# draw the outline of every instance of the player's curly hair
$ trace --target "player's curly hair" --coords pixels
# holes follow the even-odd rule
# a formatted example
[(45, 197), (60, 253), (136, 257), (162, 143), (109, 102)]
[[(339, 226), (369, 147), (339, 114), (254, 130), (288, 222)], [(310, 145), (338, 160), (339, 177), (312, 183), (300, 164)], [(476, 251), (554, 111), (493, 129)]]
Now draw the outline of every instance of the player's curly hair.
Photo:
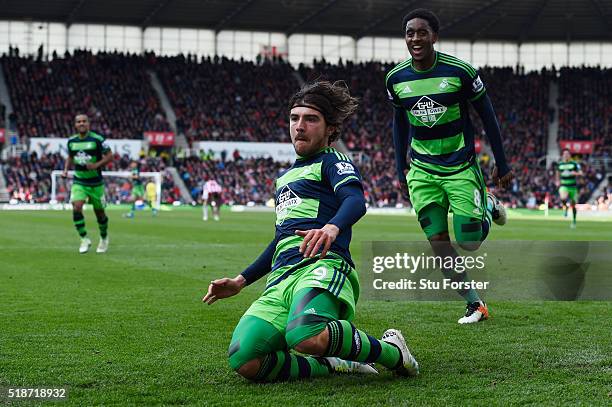
[(311, 83), (307, 83), (296, 93), (291, 98), (289, 102), (289, 112), (293, 107), (300, 106), (304, 106), (312, 108), (320, 112), (323, 116), (327, 125), (336, 127), (329, 139), (330, 144), (340, 138), (342, 125), (351, 115), (355, 113), (358, 107), (358, 98), (351, 96), (347, 84), (343, 81), (337, 81), (332, 83), (328, 81), (316, 81)]
[(434, 33), (438, 34), (439, 30), (440, 24), (438, 17), (431, 11), (423, 8), (419, 8), (412, 11), (405, 15), (402, 21), (402, 30), (405, 34), (406, 30), (406, 26), (409, 21), (415, 18), (420, 18), (426, 20)]

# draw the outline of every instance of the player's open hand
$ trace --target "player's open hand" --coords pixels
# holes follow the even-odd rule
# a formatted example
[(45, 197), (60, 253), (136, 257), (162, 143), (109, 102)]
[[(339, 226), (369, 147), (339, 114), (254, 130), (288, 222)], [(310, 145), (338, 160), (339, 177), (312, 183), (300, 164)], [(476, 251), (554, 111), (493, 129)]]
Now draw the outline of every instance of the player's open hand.
[(510, 185), (510, 184), (514, 177), (512, 170), (510, 170), (500, 177), (498, 167), (494, 166), (492, 173), (492, 177), (495, 184), (498, 188), (507, 189)]
[(313, 258), (322, 246), (322, 250), (320, 258), (324, 258), (328, 251), (340, 232), (339, 228), (336, 225), (328, 224), (319, 229), (311, 229), (306, 231), (296, 230), (295, 234), (305, 238), (300, 246), (299, 251), (306, 258), (308, 257)]
[(202, 301), (210, 305), (219, 299), (221, 299), (233, 296), (239, 293), (246, 283), (246, 281), (242, 275), (240, 275), (232, 279), (228, 278), (223, 278), (211, 281), (210, 285), (209, 285), (207, 294), (203, 297)]

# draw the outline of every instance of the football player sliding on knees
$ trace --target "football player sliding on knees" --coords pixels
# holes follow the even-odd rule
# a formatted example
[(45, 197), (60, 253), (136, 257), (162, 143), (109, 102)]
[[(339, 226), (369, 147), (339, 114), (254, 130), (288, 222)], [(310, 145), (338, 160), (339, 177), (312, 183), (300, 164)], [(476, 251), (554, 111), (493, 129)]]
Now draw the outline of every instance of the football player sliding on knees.
[(297, 157), (295, 163), (275, 180), (276, 221), (274, 238), (256, 260), (236, 277), (218, 279), (211, 282), (203, 301), (209, 304), (239, 294), (246, 286), (267, 275), (264, 292), (246, 311), (235, 328), (229, 347), (229, 364), (238, 374), (252, 381), (269, 382), (325, 376), (338, 373), (377, 374), (374, 364), (378, 364), (401, 376), (418, 375), (419, 367), (399, 329), (388, 329), (379, 340), (353, 325), (359, 291), (359, 281), (349, 249), (352, 227), (366, 212), (361, 175), (348, 156), (331, 147), (331, 143), (339, 139), (342, 125), (357, 109), (357, 100), (351, 96), (345, 84), (321, 81), (306, 84), (291, 98), (288, 108), (290, 135)]

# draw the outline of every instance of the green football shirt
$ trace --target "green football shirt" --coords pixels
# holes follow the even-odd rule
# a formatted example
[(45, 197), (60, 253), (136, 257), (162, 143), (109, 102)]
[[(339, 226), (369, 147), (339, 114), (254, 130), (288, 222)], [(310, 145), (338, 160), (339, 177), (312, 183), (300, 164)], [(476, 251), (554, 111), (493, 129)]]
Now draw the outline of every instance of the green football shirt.
[(466, 62), (447, 54), (436, 52), (435, 62), (431, 68), (421, 72), (413, 66), (411, 58), (402, 62), (388, 72), (385, 83), (389, 98), (395, 107), (404, 110), (410, 124), (408, 137), (411, 141), (411, 164), (433, 174), (446, 175), (461, 172), (473, 162), (475, 156), (474, 131), (469, 115), (469, 103), (477, 100), (485, 95), (486, 89), (476, 70)]
[(99, 162), (102, 158), (110, 149), (106, 143), (104, 137), (90, 130), (84, 138), (78, 134), (71, 136), (68, 141), (68, 153), (74, 162), (75, 170), (74, 183), (87, 186), (95, 186), (103, 184), (102, 169), (90, 170), (85, 166), (89, 163), (94, 163)]
[(562, 161), (557, 164), (557, 166), (560, 176), (560, 182), (561, 186), (566, 187), (576, 187), (577, 185), (576, 176), (571, 173), (580, 171), (580, 165), (574, 161)]

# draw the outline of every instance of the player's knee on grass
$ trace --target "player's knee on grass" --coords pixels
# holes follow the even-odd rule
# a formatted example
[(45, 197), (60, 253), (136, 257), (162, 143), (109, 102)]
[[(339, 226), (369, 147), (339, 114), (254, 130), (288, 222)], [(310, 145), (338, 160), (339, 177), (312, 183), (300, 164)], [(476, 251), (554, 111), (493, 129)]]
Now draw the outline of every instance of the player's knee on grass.
[(474, 218), (457, 215), (453, 216), (453, 223), (456, 243), (462, 248), (469, 251), (474, 251), (478, 249), (486, 236), (483, 229), (483, 221), (479, 218)]
[(261, 366), (261, 359), (254, 359), (247, 362), (235, 370), (239, 374), (243, 377), (247, 379), (252, 380), (256, 379), (258, 373)]
[(430, 204), (421, 210), (418, 215), (418, 220), (420, 225), (426, 236), (430, 241), (438, 235), (448, 234), (448, 212), (446, 208), (444, 208), (437, 204)]
[(289, 348), (294, 349), (299, 352), (314, 355), (323, 355), (327, 349), (328, 339), (327, 324), (331, 321), (338, 319), (343, 305), (340, 300), (325, 289), (308, 287), (298, 291), (295, 295), (291, 306), (285, 335), (285, 339)]
[(255, 363), (253, 360), (257, 360), (272, 352), (287, 348), (283, 335), (270, 323), (260, 318), (248, 315), (244, 315), (241, 319), (234, 331), (228, 352), (230, 367), (246, 378), (252, 370)]

